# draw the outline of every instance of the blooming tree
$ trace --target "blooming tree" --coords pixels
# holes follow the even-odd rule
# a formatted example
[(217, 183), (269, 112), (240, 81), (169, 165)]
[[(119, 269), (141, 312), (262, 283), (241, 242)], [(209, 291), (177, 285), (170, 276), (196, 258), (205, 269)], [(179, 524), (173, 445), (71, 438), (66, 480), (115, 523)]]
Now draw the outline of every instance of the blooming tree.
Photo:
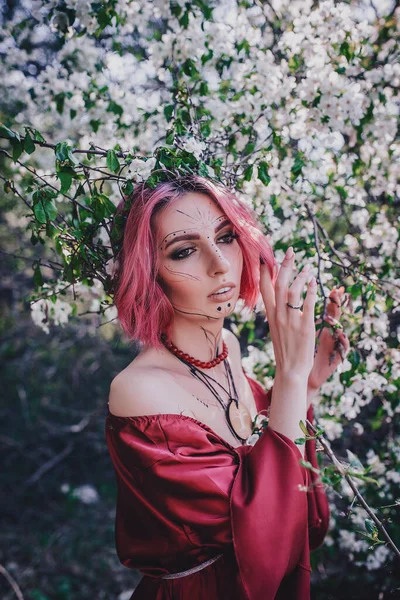
[[(318, 316), (324, 316), (330, 287), (345, 285), (346, 305), (342, 322), (351, 343), (351, 351), (321, 390), (315, 406), (319, 425), (343, 458), (342, 464), (353, 473), (374, 512), (393, 529), (398, 505), (400, 451), (398, 387), (400, 382), (399, 319), (400, 292), (399, 257), (400, 144), (397, 136), (400, 74), (399, 53), (400, 10), (394, 2), (366, 3), (300, 0), (228, 0), (214, 2), (104, 0), (95, 4), (80, 0), (25, 0), (4, 21), (0, 33), (1, 75), (9, 94), (1, 100), (4, 122), (0, 129), (4, 191), (16, 200), (7, 216), (11, 227), (17, 217), (25, 221), (28, 242), (41, 249), (33, 260), (32, 319), (48, 333), (52, 323), (61, 325), (78, 315), (79, 306), (99, 314), (100, 322), (116, 321), (112, 280), (124, 221), (109, 228), (122, 193), (127, 198), (139, 180), (154, 185), (170, 174), (198, 173), (225, 183), (253, 207), (270, 238), (278, 262), (289, 245), (293, 245), (299, 266), (312, 263), (319, 285)], [(319, 560), (339, 554), (354, 557), (355, 569), (382, 572), (380, 581), (390, 582), (395, 558), (353, 496), (347, 480), (325, 470), (332, 506), (331, 530)], [(230, 326), (248, 345), (242, 364), (267, 388), (273, 381), (273, 346), (261, 336), (262, 302), (252, 314), (238, 306)]]

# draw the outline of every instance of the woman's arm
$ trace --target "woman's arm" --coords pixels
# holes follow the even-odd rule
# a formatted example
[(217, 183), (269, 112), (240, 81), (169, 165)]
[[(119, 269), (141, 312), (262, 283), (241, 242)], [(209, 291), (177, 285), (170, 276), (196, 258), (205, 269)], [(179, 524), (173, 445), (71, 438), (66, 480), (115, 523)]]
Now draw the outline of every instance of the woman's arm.
[[(308, 378), (313, 365), (316, 332), (314, 314), (317, 291), (316, 281), (314, 277), (308, 282), (306, 297), (302, 301), (302, 292), (309, 275), (310, 266), (306, 265), (289, 286), (291, 276), (294, 266), (294, 254), (292, 248), (289, 248), (276, 277), (272, 278), (267, 264), (260, 264), (260, 290), (264, 303), (275, 355), (276, 371), (270, 411), (269, 427), (294, 441), (302, 433), (299, 423), (306, 420)], [(304, 456), (304, 448), (299, 450)]]
[[(301, 437), (302, 432), (299, 426), (300, 419), (305, 423), (307, 410), (307, 381), (303, 378), (297, 377), (293, 374), (287, 373), (276, 373), (274, 383), (271, 401), (269, 420), (269, 426), (276, 431), (285, 435), (293, 441), (297, 438)], [(303, 445), (298, 447), (304, 458), (304, 447)]]

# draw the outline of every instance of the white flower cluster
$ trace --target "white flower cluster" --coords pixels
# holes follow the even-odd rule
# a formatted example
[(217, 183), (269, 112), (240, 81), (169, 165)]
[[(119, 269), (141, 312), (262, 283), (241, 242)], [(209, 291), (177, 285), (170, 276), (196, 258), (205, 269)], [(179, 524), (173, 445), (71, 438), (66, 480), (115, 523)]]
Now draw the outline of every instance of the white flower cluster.
[(31, 304), (31, 314), (33, 322), (46, 333), (50, 334), (49, 325), (51, 319), (55, 325), (64, 326), (68, 323), (68, 318), (73, 309), (70, 304), (57, 298), (55, 303), (47, 299), (43, 298), (35, 301)]
[(373, 552), (368, 555), (365, 562), (356, 562), (356, 565), (362, 567), (366, 566), (368, 570), (375, 570), (383, 567), (387, 561), (391, 554), (391, 550), (386, 546), (380, 545), (375, 548)]
[(156, 164), (156, 159), (153, 157), (145, 161), (139, 159), (135, 159), (130, 163), (126, 179), (131, 180), (143, 181), (147, 179), (150, 175)]
[(183, 149), (192, 154), (199, 160), (206, 147), (205, 143), (197, 140), (192, 137), (190, 137), (182, 141)]
[(64, 494), (71, 494), (72, 497), (77, 499), (85, 504), (96, 504), (99, 500), (99, 495), (96, 489), (92, 485), (88, 484), (84, 484), (73, 489), (69, 483), (65, 483), (60, 486), (60, 491)]

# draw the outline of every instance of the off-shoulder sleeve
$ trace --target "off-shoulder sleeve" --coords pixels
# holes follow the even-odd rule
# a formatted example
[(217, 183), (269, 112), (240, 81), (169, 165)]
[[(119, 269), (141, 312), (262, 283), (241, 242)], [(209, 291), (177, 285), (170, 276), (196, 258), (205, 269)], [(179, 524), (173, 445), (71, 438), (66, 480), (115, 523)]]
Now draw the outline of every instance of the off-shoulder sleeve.
[[(328, 501), (325, 493), (323, 484), (318, 480), (318, 475), (311, 470), (307, 470), (307, 486), (309, 490), (307, 493), (308, 510), (309, 541), (311, 550), (318, 548), (322, 543), (325, 537), (329, 527), (329, 518), (330, 514)], [(246, 375), (252, 389), (253, 394), (257, 400), (257, 406), (268, 409), (271, 402), (273, 387), (265, 392), (260, 384)], [(319, 468), (317, 457), (315, 440), (306, 441), (305, 447), (304, 460), (310, 462), (314, 468)], [(314, 424), (314, 412), (312, 404), (307, 411), (307, 417), (308, 421)]]
[(116, 473), (117, 485), (117, 504), (115, 528), (117, 554), (121, 562), (129, 568), (138, 569), (148, 576), (157, 577), (167, 573), (185, 570), (216, 555), (231, 543), (231, 535), (229, 513), (229, 497), (237, 465), (237, 455), (219, 441), (206, 428), (200, 427), (191, 419), (180, 415), (167, 414), (129, 419), (108, 416), (106, 430), (107, 443)]

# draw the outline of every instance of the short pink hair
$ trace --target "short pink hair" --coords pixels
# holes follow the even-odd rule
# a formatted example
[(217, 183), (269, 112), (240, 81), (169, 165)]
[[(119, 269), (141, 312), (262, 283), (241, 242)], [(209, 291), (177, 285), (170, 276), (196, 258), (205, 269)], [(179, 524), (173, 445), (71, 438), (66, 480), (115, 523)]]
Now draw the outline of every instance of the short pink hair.
[(244, 301), (245, 306), (253, 310), (259, 298), (260, 255), (268, 267), (272, 279), (275, 258), (271, 247), (262, 231), (255, 212), (224, 186), (201, 176), (191, 175), (158, 184), (155, 188), (151, 188), (144, 183), (136, 185), (133, 193), (118, 205), (116, 215), (126, 219), (121, 246), (119, 250), (115, 284), (114, 302), (117, 308), (119, 321), (129, 339), (142, 342), (145, 346), (162, 347), (161, 334), (168, 334), (174, 318), (174, 310), (157, 279), (158, 267), (158, 255), (155, 235), (154, 216), (173, 201), (189, 192), (196, 192), (208, 195), (220, 208), (231, 222), (238, 236), (238, 241), (243, 254), (243, 267), (239, 295)]

